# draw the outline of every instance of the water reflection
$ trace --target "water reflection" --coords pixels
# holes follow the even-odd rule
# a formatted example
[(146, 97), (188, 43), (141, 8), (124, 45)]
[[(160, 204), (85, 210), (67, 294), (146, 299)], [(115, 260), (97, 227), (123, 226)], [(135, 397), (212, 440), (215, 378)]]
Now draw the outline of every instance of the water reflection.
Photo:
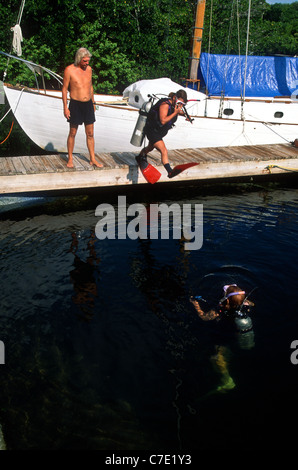
[(74, 260), (73, 264), (75, 268), (70, 273), (70, 277), (73, 284), (75, 294), (72, 297), (74, 304), (78, 305), (81, 312), (81, 318), (90, 322), (94, 314), (94, 309), (95, 299), (98, 295), (96, 276), (100, 259), (95, 250), (95, 234), (93, 230), (90, 235), (90, 238), (87, 244), (89, 255), (85, 261), (81, 260), (77, 253), (78, 247), (78, 236), (76, 232), (72, 232), (72, 241), (70, 250), (74, 255)]
[[(295, 434), (286, 423), (290, 410), (294, 423), (297, 389), (296, 370), (290, 362), (290, 344), (294, 340), (298, 325), (295, 313), (297, 268), (298, 190), (271, 191), (181, 198), (181, 203), (204, 203), (204, 242), (201, 250), (185, 251), (183, 240), (99, 240), (93, 235), (97, 220), (93, 209), (56, 215), (41, 215), (1, 221), (0, 241), (2, 285), (1, 293), (0, 338), (6, 345), (6, 365), (1, 367), (0, 422), (8, 449), (174, 449), (232, 449), (246, 438), (252, 449), (274, 446), (286, 436), (287, 445)], [(219, 301), (223, 284), (236, 283), (248, 292), (257, 287), (252, 296), (255, 306), (252, 315), (256, 345), (251, 349), (241, 349), (234, 336), (197, 317), (189, 300), (190, 295), (200, 295), (212, 303)]]

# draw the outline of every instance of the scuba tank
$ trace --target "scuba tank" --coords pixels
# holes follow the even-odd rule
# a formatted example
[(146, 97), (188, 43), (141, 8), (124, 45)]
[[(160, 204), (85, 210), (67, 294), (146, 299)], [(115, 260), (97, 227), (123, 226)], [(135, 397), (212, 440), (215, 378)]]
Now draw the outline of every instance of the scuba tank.
[(151, 108), (152, 104), (152, 99), (150, 99), (150, 100), (144, 103), (141, 108), (139, 112), (139, 116), (134, 129), (130, 142), (133, 145), (139, 147), (142, 145), (144, 137), (144, 128), (147, 121), (148, 114)]
[(235, 325), (238, 332), (240, 333), (244, 333), (249, 331), (252, 330), (253, 326), (251, 318), (245, 314), (242, 313), (238, 311), (236, 311), (235, 321)]
[(253, 324), (251, 318), (247, 314), (240, 311), (236, 311), (235, 314), (234, 321), (238, 336), (238, 343), (241, 349), (250, 349), (254, 347), (254, 339)]

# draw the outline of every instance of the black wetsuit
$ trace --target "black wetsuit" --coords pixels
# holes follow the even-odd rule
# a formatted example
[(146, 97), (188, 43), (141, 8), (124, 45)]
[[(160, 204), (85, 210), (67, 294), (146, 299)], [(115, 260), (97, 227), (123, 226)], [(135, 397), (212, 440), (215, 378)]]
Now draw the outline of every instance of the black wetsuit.
[(153, 105), (149, 112), (146, 124), (144, 130), (144, 132), (150, 143), (154, 144), (155, 143), (163, 139), (168, 132), (173, 126), (176, 121), (178, 116), (176, 116), (169, 122), (163, 125), (161, 124), (159, 116), (159, 109), (161, 104), (165, 103), (169, 104), (167, 116), (172, 115), (175, 109), (169, 98), (163, 98)]

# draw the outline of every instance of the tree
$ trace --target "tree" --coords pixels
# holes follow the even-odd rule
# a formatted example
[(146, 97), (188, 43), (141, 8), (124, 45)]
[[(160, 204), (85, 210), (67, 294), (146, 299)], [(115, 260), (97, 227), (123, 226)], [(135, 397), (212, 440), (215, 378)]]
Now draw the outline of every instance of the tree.
[[(92, 54), (93, 82), (96, 92), (113, 94), (123, 90), (126, 86), (138, 79), (138, 67), (135, 61), (129, 59), (125, 53), (121, 52), (117, 44), (107, 37), (106, 33), (102, 31), (98, 19), (91, 25), (83, 25), (80, 29), (79, 39), (74, 43), (73, 50), (73, 55), (78, 48), (83, 46), (89, 48)], [(88, 46), (90, 43), (91, 47)]]
[(268, 54), (296, 55), (298, 51), (298, 2), (293, 2), (295, 3), (282, 5), (282, 4), (273, 4), (270, 9), (268, 9), (264, 19), (263, 26), (266, 32), (265, 47)]
[[(298, 1), (287, 5), (279, 4), (269, 5), (263, 0), (256, 0), (252, 2), (249, 36), (249, 46), (248, 50), (250, 55), (263, 55), (284, 54), (293, 55), (297, 54), (298, 46)], [(220, 0), (212, 0), (213, 7), (211, 13), (211, 2), (208, 4), (206, 9), (204, 37), (203, 42), (203, 52), (209, 51), (209, 39), (211, 46), (210, 51), (214, 53), (244, 54), (246, 49), (247, 19), (248, 21), (248, 0), (244, 0), (240, 1), (232, 0), (223, 4)], [(212, 28), (210, 28), (210, 16), (212, 16)]]
[[(121, 93), (126, 85), (132, 81), (167, 76), (176, 81), (188, 76), (189, 60), (197, 0), (100, 0), (33, 0), (26, 0), (21, 26), (24, 38), (23, 47), (23, 57), (46, 66), (63, 76), (64, 67), (72, 62), (77, 48), (83, 46), (89, 48), (93, 55), (94, 83), (96, 92)], [(282, 54), (297, 55), (298, 45), (298, 2), (287, 5), (268, 5), (265, 0), (254, 0), (252, 4), (249, 40), (249, 54), (259, 55)], [(246, 49), (246, 40), (248, 16), (248, 0), (207, 0), (202, 51), (210, 51), (214, 53), (244, 54)], [(2, 27), (0, 31), (0, 49), (9, 52), (12, 40), (11, 27), (15, 24), (20, 6), (20, 0), (7, 0), (6, 4), (0, 6), (0, 18)], [(34, 79), (29, 70), (10, 61), (8, 78), (13, 83), (22, 83), (34, 86)], [(0, 58), (0, 66), (4, 70), (8, 61), (4, 58)], [(209, 26), (212, 12), (212, 28)]]

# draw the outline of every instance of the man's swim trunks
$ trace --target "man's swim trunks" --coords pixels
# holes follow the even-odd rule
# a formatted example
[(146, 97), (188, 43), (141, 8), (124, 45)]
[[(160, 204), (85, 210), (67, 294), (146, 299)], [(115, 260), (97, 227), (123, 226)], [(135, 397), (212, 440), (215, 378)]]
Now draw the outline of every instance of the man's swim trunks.
[(70, 98), (69, 109), (70, 113), (70, 117), (68, 121), (71, 124), (76, 125), (80, 125), (84, 123), (86, 125), (94, 123), (96, 119), (95, 120), (94, 106), (91, 99), (86, 102), (78, 101)]

